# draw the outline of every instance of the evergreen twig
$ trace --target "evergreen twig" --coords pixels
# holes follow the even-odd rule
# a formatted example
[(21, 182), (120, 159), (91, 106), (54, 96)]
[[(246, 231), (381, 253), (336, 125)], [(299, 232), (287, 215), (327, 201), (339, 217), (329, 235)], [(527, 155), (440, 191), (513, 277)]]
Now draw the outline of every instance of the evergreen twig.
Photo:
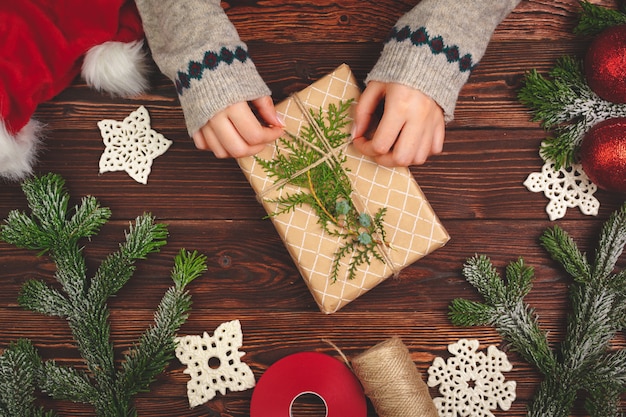
[(34, 347), (28, 339), (20, 339), (15, 342), (11, 343), (0, 358), (0, 417), (52, 417), (57, 415), (54, 411), (46, 411), (41, 407), (35, 406), (35, 395), (38, 376), (42, 365), (39, 357)]
[(549, 77), (544, 77), (535, 70), (529, 71), (526, 75), (524, 85), (519, 91), (518, 96), (520, 102), (528, 107), (533, 115), (533, 121), (538, 121), (546, 130), (554, 132), (556, 136), (547, 138), (542, 145), (540, 152), (544, 160), (554, 161), (557, 170), (563, 167), (568, 167), (577, 161), (577, 154), (585, 134), (590, 128), (599, 122), (609, 118), (626, 116), (626, 106), (604, 100), (591, 90), (584, 79), (581, 61), (571, 57), (562, 57), (549, 73)]
[[(120, 369), (116, 368), (113, 345), (110, 340), (109, 313), (106, 302), (124, 286), (134, 273), (136, 261), (158, 251), (166, 242), (167, 230), (165, 225), (156, 223), (149, 213), (138, 217), (127, 232), (125, 242), (102, 262), (93, 277), (88, 276), (79, 240), (95, 235), (110, 217), (110, 211), (100, 206), (95, 198), (86, 196), (71, 214), (68, 209), (70, 197), (64, 187), (64, 181), (59, 175), (49, 175), (25, 181), (23, 188), (31, 210), (31, 215), (16, 211), (10, 212), (5, 224), (0, 229), (0, 237), (8, 243), (49, 254), (57, 268), (55, 276), (61, 288), (55, 288), (41, 281), (30, 280), (24, 284), (18, 300), (22, 307), (47, 315), (66, 318), (80, 353), (86, 364), (86, 370), (58, 365), (53, 361), (41, 362), (29, 342), (19, 342), (4, 352), (0, 362), (10, 360), (14, 351), (25, 357), (38, 358), (16, 364), (18, 371), (26, 374), (39, 388), (54, 398), (92, 404), (98, 416), (123, 417), (136, 415), (132, 399), (137, 393), (148, 390), (150, 383), (163, 371), (174, 354), (176, 332), (186, 320), (191, 306), (191, 298), (185, 287), (206, 270), (206, 256), (181, 250), (177, 255), (172, 273), (173, 286), (165, 293), (155, 313), (154, 322), (125, 356)], [(11, 410), (12, 403), (6, 399), (13, 391), (31, 388), (26, 384), (22, 385), (0, 384), (0, 410)], [(26, 416), (39, 415), (27, 410), (34, 409), (33, 399), (27, 398), (26, 404), (22, 406)]]
[[(568, 168), (574, 163), (578, 163), (578, 152), (584, 136), (592, 126), (607, 119), (626, 116), (626, 105), (610, 102), (599, 97), (586, 83), (581, 60), (567, 56), (560, 59), (546, 78), (533, 69), (526, 74), (523, 86), (518, 93), (518, 100), (530, 109), (533, 121), (539, 122), (551, 135), (544, 140), (540, 149), (541, 157), (547, 162), (554, 162), (554, 169)], [(578, 25), (574, 28), (574, 33), (582, 35), (594, 35), (611, 26), (626, 23), (626, 8), (623, 3), (620, 11), (608, 9), (583, 0), (581, 4), (581, 11)]]
[(605, 29), (614, 26), (622, 24), (626, 24), (626, 11), (623, 4), (621, 10), (614, 10), (592, 4), (588, 1), (581, 1), (581, 10), (579, 22), (574, 29), (574, 34), (589, 36), (597, 35)]
[(602, 229), (593, 263), (581, 252), (567, 233), (557, 226), (547, 230), (541, 237), (542, 247), (574, 278), (569, 293), (573, 312), (568, 318), (565, 338), (555, 350), (550, 349), (546, 333), (540, 330), (535, 313), (524, 303), (523, 298), (530, 290), (532, 271), (523, 265), (522, 259), (508, 265), (504, 283), (488, 258), (478, 255), (468, 260), (462, 273), (484, 298), (484, 302), (455, 299), (450, 306), (450, 319), (456, 325), (470, 326), (491, 325), (529, 362), (543, 374), (544, 378), (528, 408), (528, 415), (534, 417), (567, 417), (580, 392), (587, 392), (586, 408), (592, 417), (607, 417), (619, 415), (620, 395), (626, 391), (626, 350), (611, 351), (610, 344), (616, 333), (624, 329), (626, 322), (626, 309), (624, 301), (626, 294), (626, 273), (613, 271), (626, 243), (626, 203), (607, 220)]
[(352, 188), (344, 167), (346, 157), (340, 148), (349, 136), (343, 129), (349, 124), (348, 112), (353, 100), (341, 101), (338, 105), (330, 104), (327, 110), (310, 111), (313, 120), (332, 148), (337, 149), (337, 160), (316, 164), (323, 157), (324, 143), (320, 140), (314, 126), (307, 125), (302, 128), (298, 138), (288, 134), (278, 140), (283, 150), (279, 148), (273, 160), (264, 160), (257, 157), (257, 161), (267, 174), (277, 182), (284, 181), (302, 189), (295, 193), (287, 193), (282, 197), (269, 201), (277, 204), (277, 209), (268, 216), (275, 216), (290, 212), (303, 205), (310, 205), (318, 216), (318, 223), (329, 235), (341, 238), (343, 243), (335, 253), (330, 278), (333, 283), (338, 279), (342, 259), (350, 257), (347, 273), (348, 280), (356, 276), (358, 267), (375, 259), (385, 263), (384, 257), (380, 252), (379, 245), (387, 245), (383, 221), (386, 208), (381, 208), (372, 216), (364, 212), (358, 212), (351, 200)]

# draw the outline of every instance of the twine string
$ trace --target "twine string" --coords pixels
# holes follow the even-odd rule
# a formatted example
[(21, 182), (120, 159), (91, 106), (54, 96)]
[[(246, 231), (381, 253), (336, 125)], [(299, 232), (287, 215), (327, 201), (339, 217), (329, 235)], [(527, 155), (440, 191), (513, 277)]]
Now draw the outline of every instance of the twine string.
[(430, 396), (427, 385), (423, 380), (419, 371), (415, 366), (406, 347), (398, 337), (394, 337), (377, 345), (352, 359), (352, 367), (355, 374), (361, 382), (365, 393), (370, 399), (376, 411), (380, 416), (389, 417), (405, 417), (409, 416), (432, 417), (438, 417), (438, 412)]
[(350, 362), (346, 355), (343, 352), (336, 344), (329, 339), (323, 338), (321, 340), (326, 343), (334, 349), (341, 357), (346, 366), (352, 371), (354, 371)]
[(276, 182), (274, 185), (264, 190), (259, 196), (261, 199), (271, 192), (280, 188), (299, 176), (324, 163), (328, 163), (333, 167), (338, 164), (341, 168), (339, 157), (339, 152), (348, 147), (351, 141), (348, 141), (336, 148), (332, 147), (323, 133), (305, 106), (303, 102), (297, 94), (292, 94), (291, 97), (298, 107), (301, 112), (304, 116), (325, 149), (321, 149), (311, 142), (304, 139), (300, 136), (287, 131), (286, 132), (290, 137), (320, 154), (320, 159), (306, 167), (294, 173), (289, 177)]
[[(356, 191), (355, 183), (341, 163), (341, 152), (351, 144), (350, 140), (337, 147), (332, 146), (321, 129), (315, 121), (304, 103), (297, 94), (292, 94), (291, 97), (313, 130), (317, 138), (322, 145), (323, 149), (293, 133), (286, 132), (289, 136), (319, 153), (321, 157), (316, 161), (308, 166), (294, 173), (289, 177), (276, 182), (261, 193), (257, 195), (257, 199), (261, 202), (270, 193), (281, 188), (294, 179), (308, 172), (312, 169), (322, 164), (327, 163), (332, 167), (339, 167), (341, 174), (345, 176), (350, 183), (352, 192), (349, 197), (355, 207), (360, 212), (362, 212), (373, 218), (361, 196)], [(391, 268), (394, 277), (397, 277), (400, 271), (397, 265), (393, 262), (386, 244), (381, 237), (376, 232), (375, 239), (378, 248), (387, 265)]]
[[(257, 200), (262, 201), (267, 195), (276, 190), (281, 188), (294, 179), (316, 167), (331, 160), (332, 156), (331, 154), (326, 154), (313, 144), (308, 141), (303, 139), (300, 137), (289, 132), (287, 134), (294, 139), (310, 147), (321, 154), (321, 158), (308, 166), (301, 169), (292, 174), (290, 177), (277, 181), (270, 187), (269, 187), (257, 196)], [(350, 143), (347, 142), (337, 148), (345, 149)]]

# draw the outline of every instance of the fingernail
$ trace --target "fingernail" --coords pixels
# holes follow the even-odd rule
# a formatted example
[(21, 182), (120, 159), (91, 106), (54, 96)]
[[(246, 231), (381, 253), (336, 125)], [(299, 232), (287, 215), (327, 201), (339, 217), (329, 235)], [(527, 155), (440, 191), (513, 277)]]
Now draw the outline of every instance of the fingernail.
[(353, 123), (352, 128), (350, 134), (352, 140), (356, 139), (355, 138), (355, 134), (357, 131), (357, 124), (355, 123)]
[(278, 113), (276, 115), (276, 119), (279, 123), (280, 126), (284, 128), (285, 126), (286, 128), (286, 124), (285, 123)]

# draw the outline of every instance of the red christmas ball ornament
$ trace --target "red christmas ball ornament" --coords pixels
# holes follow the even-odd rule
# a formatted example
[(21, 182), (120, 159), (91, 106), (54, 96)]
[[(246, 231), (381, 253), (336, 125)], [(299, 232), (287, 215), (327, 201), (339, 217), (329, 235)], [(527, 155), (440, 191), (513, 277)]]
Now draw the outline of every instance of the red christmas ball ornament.
[(593, 40), (587, 52), (585, 59), (585, 74), (588, 85), (596, 94), (605, 100), (615, 103), (626, 103), (626, 25), (618, 25), (606, 29)]
[(592, 182), (602, 189), (615, 192), (626, 193), (626, 118), (612, 118), (599, 123), (592, 127), (584, 137), (580, 150), (580, 158), (583, 169)]

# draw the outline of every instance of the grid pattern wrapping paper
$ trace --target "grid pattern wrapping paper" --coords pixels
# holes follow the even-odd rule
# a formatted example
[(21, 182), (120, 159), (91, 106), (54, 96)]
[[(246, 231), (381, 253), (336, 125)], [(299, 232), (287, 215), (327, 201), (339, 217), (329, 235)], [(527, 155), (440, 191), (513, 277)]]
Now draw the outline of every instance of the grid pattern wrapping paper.
[[(372, 258), (370, 263), (361, 265), (355, 278), (347, 279), (347, 269), (350, 259), (342, 259), (339, 278), (334, 283), (330, 278), (335, 251), (343, 244), (337, 237), (328, 235), (318, 223), (318, 216), (310, 206), (301, 206), (293, 211), (270, 217), (320, 309), (325, 313), (333, 313), (405, 267), (444, 245), (449, 240), (449, 236), (429, 204), (408, 168), (389, 168), (381, 166), (359, 153), (350, 145), (344, 151), (347, 158), (345, 166), (357, 195), (372, 215), (385, 206), (384, 226), (390, 246), (387, 263)], [(358, 100), (360, 93), (358, 85), (349, 67), (344, 64), (331, 73), (296, 94), (305, 107), (315, 110), (328, 108), (329, 104), (351, 99)], [(254, 157), (238, 158), (239, 165), (268, 213), (273, 214), (278, 206), (268, 200), (299, 191), (297, 187), (289, 185), (279, 188), (274, 187), (274, 178), (270, 178)], [(298, 134), (307, 121), (292, 97), (275, 106), (290, 133)], [(279, 144), (275, 143), (268, 146), (256, 156), (267, 161), (273, 159)]]

